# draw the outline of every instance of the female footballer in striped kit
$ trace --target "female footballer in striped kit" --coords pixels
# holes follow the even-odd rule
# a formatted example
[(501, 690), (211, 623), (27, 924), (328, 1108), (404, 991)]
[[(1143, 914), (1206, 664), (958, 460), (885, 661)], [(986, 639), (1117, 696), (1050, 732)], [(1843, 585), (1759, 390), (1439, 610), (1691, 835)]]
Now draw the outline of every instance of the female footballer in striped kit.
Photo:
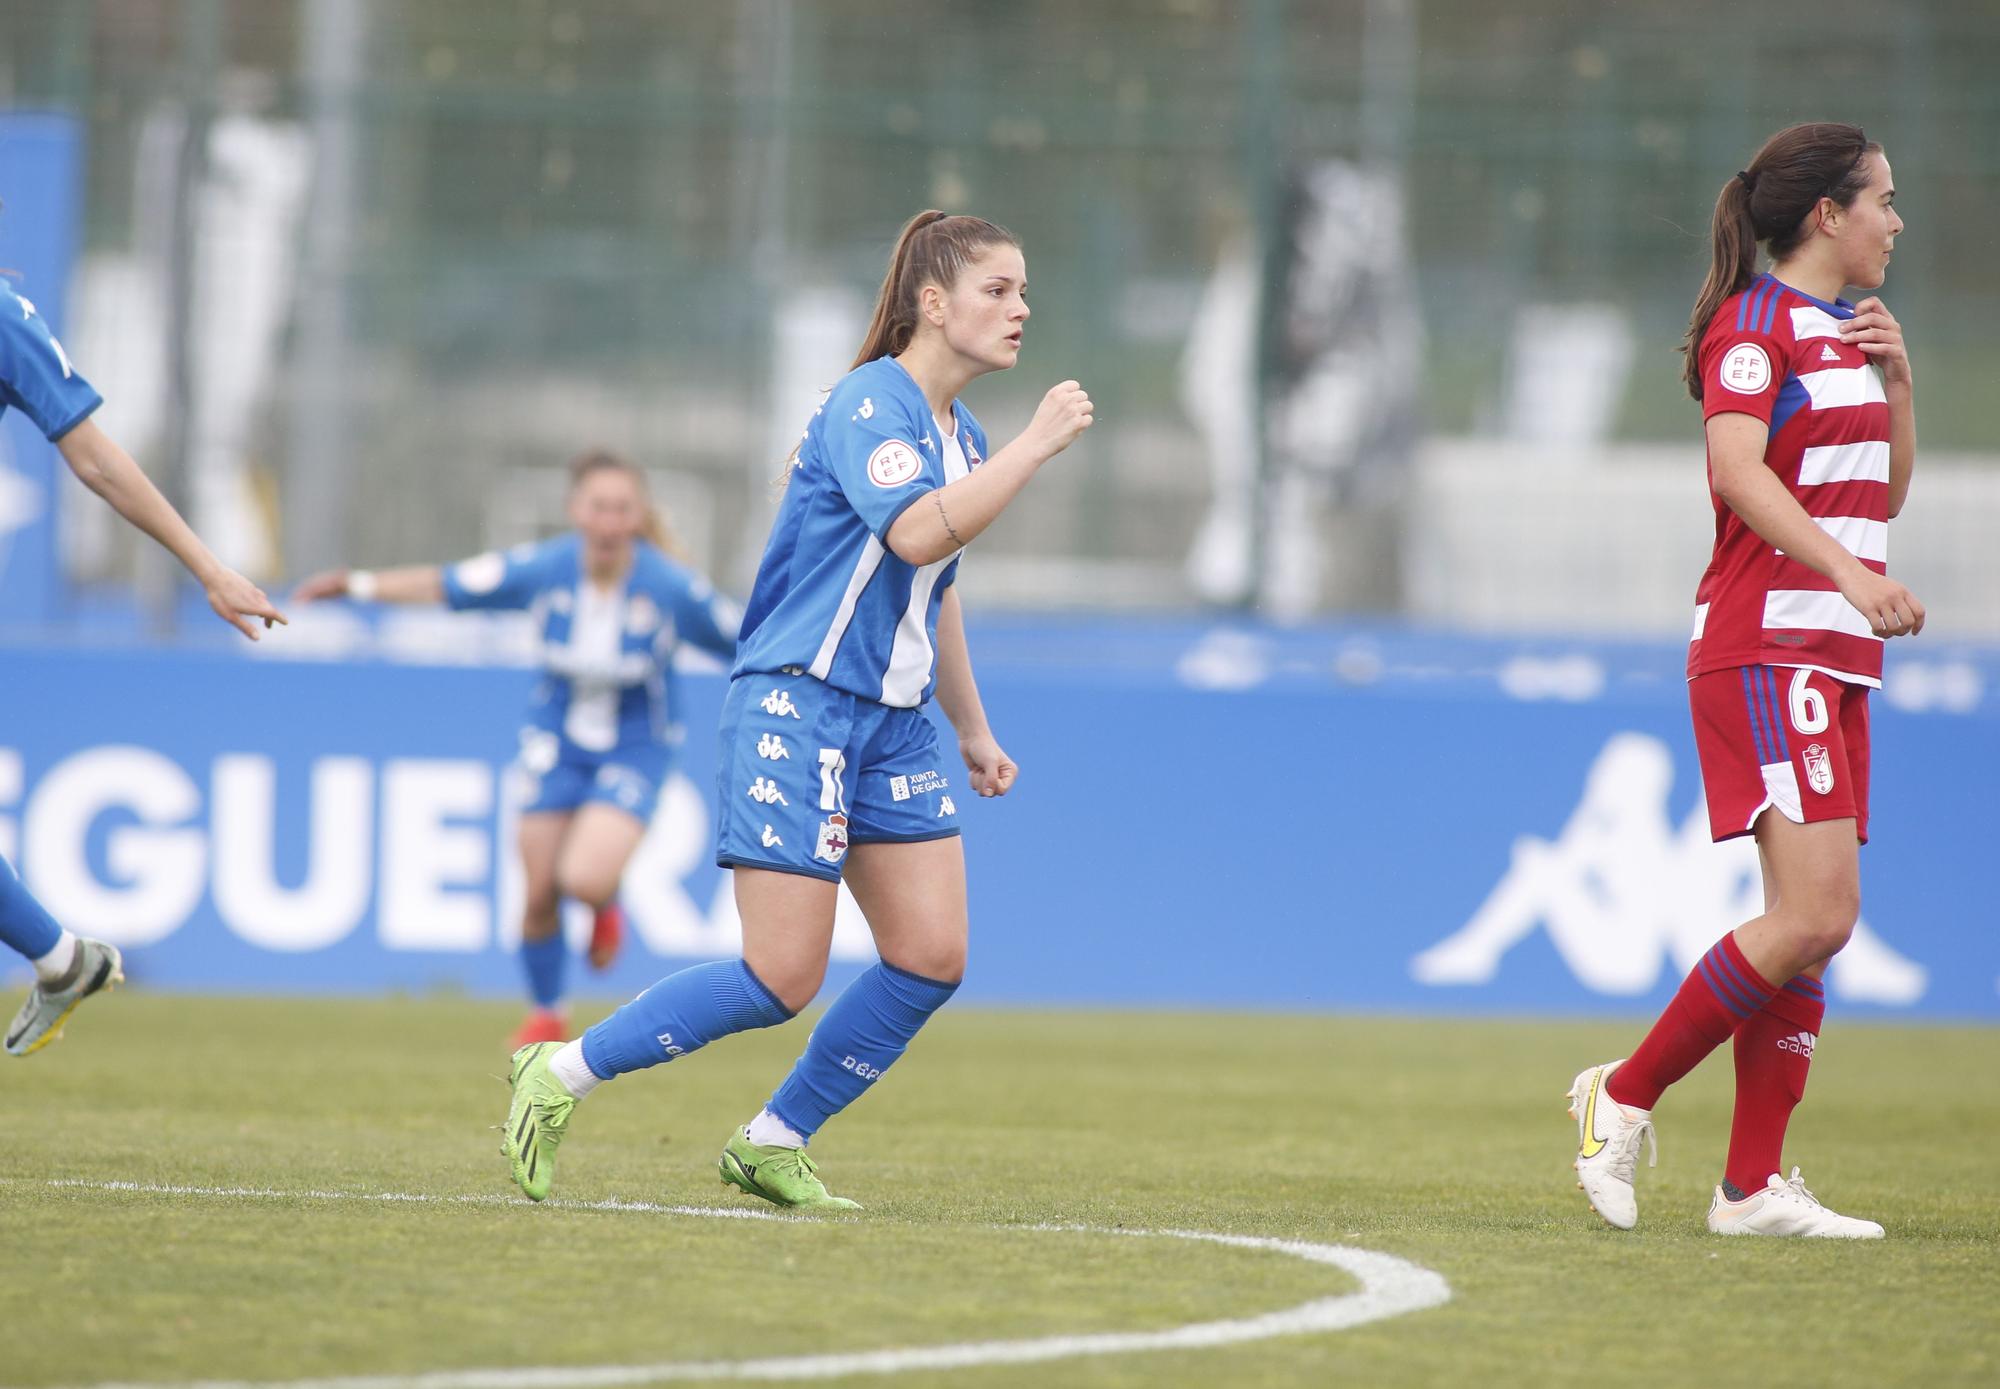
[[(1859, 909), (1859, 845), (1868, 839), (1869, 689), (1880, 685), (1883, 641), (1921, 630), (1926, 613), (1914, 594), (1885, 574), (1887, 524), (1907, 498), (1916, 454), (1911, 369), (1899, 323), (1874, 296), (1853, 305), (1838, 297), (1844, 287), (1879, 288), (1901, 223), (1883, 150), (1854, 125), (1811, 122), (1779, 131), (1721, 191), (1712, 221), (1713, 262), (1684, 342), (1687, 387), (1703, 408), (1716, 536), (1712, 560), (1700, 583), (1688, 669), (1693, 720), (1714, 839), (1755, 834), (1763, 870), (1765, 910), (1711, 948), (1631, 1058), (1585, 1069), (1569, 1093), (1579, 1130), (1578, 1181), (1597, 1213), (1618, 1229), (1636, 1224), (1633, 1176), (1659, 1095), (1732, 1036), (1738, 1087), (1728, 1157), (1706, 1221), (1716, 1234), (1880, 1238), (1882, 1226), (1830, 1212), (1780, 1162), (1785, 1127), (1802, 1094), (1824, 1012), (1823, 972), (1851, 935)], [(1758, 243), (1767, 245), (1772, 270), (1756, 274)]]
[(1073, 380), (1051, 388), (1022, 436), (989, 457), (985, 433), (956, 397), (974, 378), (1015, 365), (1028, 313), (1023, 255), (1013, 235), (985, 220), (925, 211), (903, 228), (857, 360), (807, 426), (756, 578), (721, 723), (719, 863), (733, 870), (744, 956), (674, 974), (568, 1045), (538, 1044), (515, 1053), (503, 1146), (516, 1182), (532, 1200), (549, 1194), (555, 1154), (577, 1103), (605, 1079), (681, 1057), (726, 1034), (784, 1023), (816, 996), (828, 961), (838, 884), (845, 880), (868, 920), (881, 959), (837, 997), (814, 1029), (797, 1064), (758, 1113), (729, 1139), (718, 1164), (724, 1181), (785, 1207), (854, 1207), (827, 1192), (804, 1148), (821, 1125), (869, 1089), (959, 985), (968, 931), (965, 873), (952, 780), (922, 706), (934, 695), (955, 729), (972, 792), (1005, 795), (1017, 771), (990, 731), (973, 677), (955, 582), (959, 554), (1093, 418), (1090, 399)]

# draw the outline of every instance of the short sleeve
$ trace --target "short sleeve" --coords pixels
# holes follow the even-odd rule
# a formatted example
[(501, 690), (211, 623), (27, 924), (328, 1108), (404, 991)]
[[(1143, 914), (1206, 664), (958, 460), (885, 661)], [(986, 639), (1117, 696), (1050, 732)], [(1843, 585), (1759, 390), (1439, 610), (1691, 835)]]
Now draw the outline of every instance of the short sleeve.
[(673, 586), (671, 607), (676, 634), (680, 639), (724, 659), (733, 657), (742, 615), (738, 606), (716, 590), (708, 580), (696, 574), (677, 575)]
[(845, 411), (835, 411), (832, 400), (822, 424), (820, 450), (846, 498), (868, 528), (886, 547), (888, 532), (905, 509), (937, 485), (918, 441), (922, 434), (902, 405), (889, 397), (862, 395), (858, 401), (848, 397)]
[(535, 545), (522, 545), (503, 552), (494, 550), (444, 567), (443, 584), (446, 604), (453, 609), (524, 609), (542, 592), (554, 584), (554, 562), (561, 540)]
[(1703, 344), (1701, 362), (1703, 420), (1725, 413), (1747, 414), (1769, 423), (1787, 371), (1786, 349), (1774, 336), (1749, 330), (1729, 333), (1712, 333)]
[(101, 396), (74, 369), (62, 347), (30, 301), (10, 292), (0, 292), (0, 396), (7, 405), (20, 409), (51, 442), (65, 436), (102, 404)]

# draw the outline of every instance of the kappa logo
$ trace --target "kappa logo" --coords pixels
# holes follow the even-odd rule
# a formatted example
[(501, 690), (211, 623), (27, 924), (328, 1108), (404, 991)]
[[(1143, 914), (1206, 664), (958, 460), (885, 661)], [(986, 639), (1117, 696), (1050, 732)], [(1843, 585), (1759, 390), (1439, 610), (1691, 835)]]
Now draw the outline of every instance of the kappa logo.
[(760, 703), (760, 707), (768, 714), (774, 716), (788, 716), (798, 719), (802, 718), (786, 689), (773, 689)]
[(927, 430), (920, 438), (921, 445), (928, 451), (936, 452), (936, 442)]
[(1745, 342), (1730, 348), (1723, 358), (1719, 371), (1720, 384), (1735, 393), (1751, 395), (1759, 394), (1767, 388), (1771, 379), (1771, 365), (1769, 357), (1761, 346)]
[(1775, 1045), (1780, 1050), (1810, 1059), (1816, 1043), (1816, 1035), (1802, 1031), (1796, 1034), (1779, 1039)]
[(872, 418), (875, 410), (871, 397), (864, 397), (862, 404), (851, 420), (864, 420)]
[(910, 797), (910, 787), (908, 775), (897, 775), (891, 777), (889, 783), (892, 799), (897, 802), (907, 801)]
[(756, 750), (759, 756), (767, 760), (784, 760), (790, 757), (789, 748), (780, 736), (767, 732), (760, 737), (756, 746)]
[[(1575, 808), (1559, 832), (1549, 837), (1524, 832), (1514, 839), (1504, 871), (1460, 927), (1410, 960), (1410, 975), (1421, 984), (1443, 987), (1491, 985), (1499, 978), (1507, 953), (1537, 937), (1588, 992), (1613, 997), (1641, 996), (1657, 987), (1664, 972), (1676, 978), (1691, 970), (1727, 925), (1762, 914), (1762, 888), (1755, 843), (1747, 837), (1712, 844), (1705, 806), (1699, 800), (1682, 820), (1672, 818), (1676, 763), (1667, 743), (1646, 733), (1620, 732), (1610, 737), (1589, 767)], [(1889, 944), (1864, 920), (1828, 969), (1827, 992), (1838, 999), (1902, 1007), (1916, 1004), (1927, 992), (1927, 970)]]
[(1808, 786), (1815, 792), (1824, 796), (1831, 792), (1835, 784), (1835, 776), (1829, 751), (1824, 745), (1814, 743), (1804, 749), (1802, 759), (1806, 770)]
[(871, 481), (876, 487), (891, 488), (908, 483), (921, 473), (923, 466), (921, 456), (904, 441), (891, 439), (880, 444), (868, 458), (867, 471)]
[(776, 782), (759, 775), (747, 790), (747, 796), (763, 805), (789, 805), (789, 802)]
[(1841, 360), (1839, 355), (1834, 349), (1830, 343), (1823, 346), (1820, 360), (1837, 362)]
[(761, 842), (764, 848), (782, 847), (784, 842), (780, 836), (776, 833), (773, 826), (767, 822), (763, 827)]
[(844, 814), (833, 813), (819, 828), (814, 857), (830, 864), (837, 864), (841, 861), (849, 846), (847, 830), (848, 820)]
[(951, 796), (945, 795), (941, 799), (938, 819), (956, 815), (955, 805)]

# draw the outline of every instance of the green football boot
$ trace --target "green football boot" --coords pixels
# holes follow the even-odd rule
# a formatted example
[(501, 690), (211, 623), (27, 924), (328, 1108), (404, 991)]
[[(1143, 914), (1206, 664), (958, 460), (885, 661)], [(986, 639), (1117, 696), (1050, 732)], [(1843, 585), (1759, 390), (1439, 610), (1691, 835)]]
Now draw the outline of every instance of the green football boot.
[(519, 1049), (513, 1054), (509, 1080), (513, 1091), (500, 1151), (509, 1159), (513, 1179), (528, 1198), (539, 1202), (549, 1195), (553, 1182), (556, 1151), (565, 1136), (566, 1128), (577, 1101), (553, 1074), (548, 1061), (564, 1043), (540, 1042)]
[(719, 1159), (719, 1171), (723, 1182), (778, 1205), (795, 1209), (846, 1210), (862, 1209), (857, 1202), (829, 1194), (817, 1174), (816, 1165), (803, 1149), (780, 1146), (762, 1146), (751, 1143), (745, 1130), (739, 1129), (729, 1140)]

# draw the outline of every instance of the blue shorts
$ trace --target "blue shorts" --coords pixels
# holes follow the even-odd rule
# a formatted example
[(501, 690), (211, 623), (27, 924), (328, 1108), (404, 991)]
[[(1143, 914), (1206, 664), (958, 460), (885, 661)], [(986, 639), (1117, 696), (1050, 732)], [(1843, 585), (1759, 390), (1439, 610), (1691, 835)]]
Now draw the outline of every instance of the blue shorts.
[(923, 841), (958, 835), (960, 828), (936, 728), (920, 710), (890, 707), (836, 690), (809, 676), (747, 674), (731, 680), (720, 728), (718, 865), (769, 869), (838, 881), (849, 844)]
[(549, 731), (530, 727), (521, 731), (521, 752), (514, 769), (522, 788), (521, 813), (571, 812), (588, 803), (602, 803), (631, 815), (643, 825), (651, 821), (673, 758), (672, 748), (654, 741), (623, 742), (603, 753), (591, 753)]

